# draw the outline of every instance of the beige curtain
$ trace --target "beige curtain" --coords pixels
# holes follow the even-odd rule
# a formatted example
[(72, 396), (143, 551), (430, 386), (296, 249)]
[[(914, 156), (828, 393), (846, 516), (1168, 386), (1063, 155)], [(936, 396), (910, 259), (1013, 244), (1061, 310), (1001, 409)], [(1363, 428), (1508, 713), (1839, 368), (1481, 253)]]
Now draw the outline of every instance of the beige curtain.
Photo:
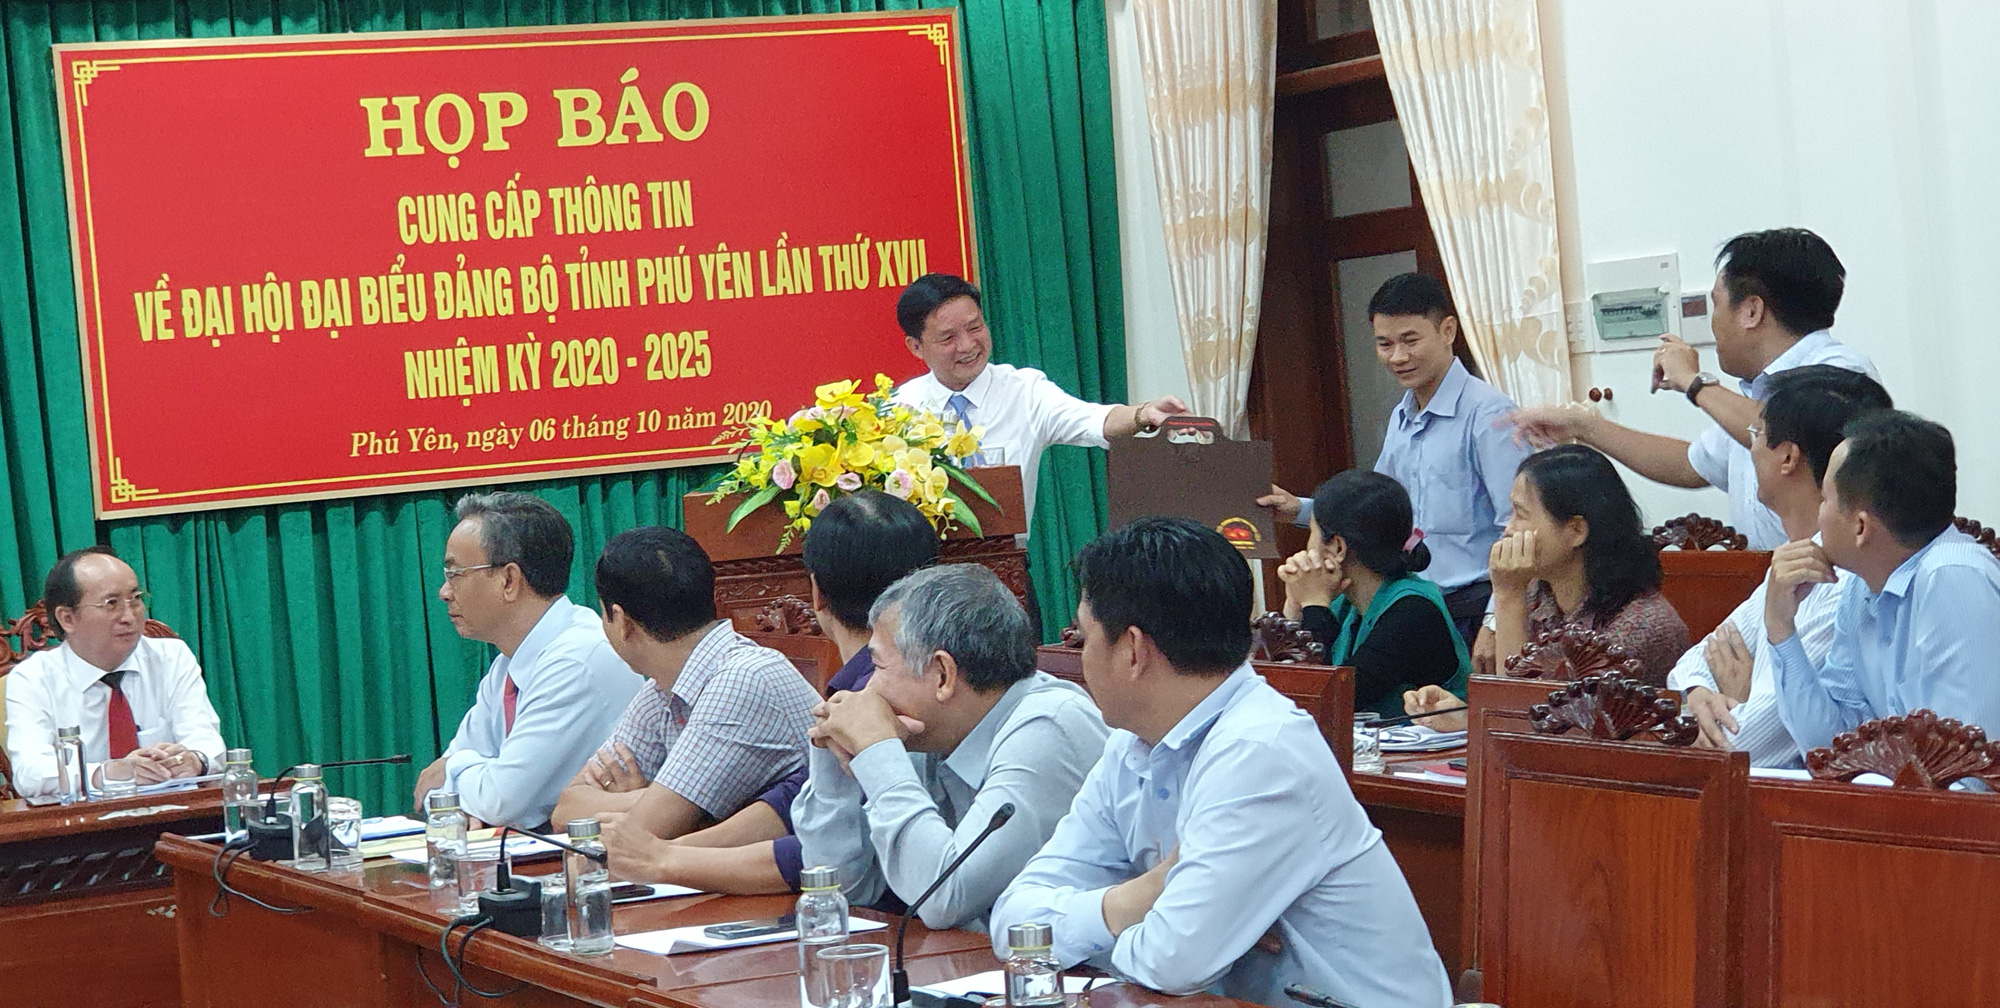
[(1489, 380), (1522, 404), (1561, 403), (1570, 398), (1547, 107), (1539, 44), (1536, 0), (1370, 0), (1388, 81), (1426, 208), (1436, 234), (1450, 286), (1473, 353)]
[(1276, 0), (1132, 0), (1170, 270), (1195, 413), (1217, 417), (1235, 438), (1248, 437), (1246, 402), (1258, 320), (1264, 262), (1275, 69)]

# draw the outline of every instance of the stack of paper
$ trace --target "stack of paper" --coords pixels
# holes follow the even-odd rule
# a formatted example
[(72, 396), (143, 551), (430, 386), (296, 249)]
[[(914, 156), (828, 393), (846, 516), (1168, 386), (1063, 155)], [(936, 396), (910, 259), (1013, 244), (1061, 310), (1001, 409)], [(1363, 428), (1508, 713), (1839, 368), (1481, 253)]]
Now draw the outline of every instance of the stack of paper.
[[(981, 997), (1005, 994), (1005, 975), (1003, 971), (996, 970), (957, 979), (922, 986), (915, 989), (934, 993), (942, 997), (957, 996)], [(1063, 976), (1063, 989), (1066, 994), (1078, 994), (1093, 983), (1090, 977)], [(1106, 979), (1096, 983), (1096, 989), (1121, 981)]]
[[(618, 945), (658, 955), (672, 955), (686, 952), (715, 950), (762, 944), (794, 941), (798, 938), (796, 929), (743, 938), (722, 939), (706, 934), (706, 925), (695, 925), (617, 936), (615, 940)], [(887, 924), (850, 917), (849, 934), (885, 929)]]
[(1439, 751), (1465, 746), (1468, 731), (1438, 732), (1424, 726), (1414, 724), (1383, 729), (1380, 734), (1380, 749), (1385, 752), (1424, 752)]

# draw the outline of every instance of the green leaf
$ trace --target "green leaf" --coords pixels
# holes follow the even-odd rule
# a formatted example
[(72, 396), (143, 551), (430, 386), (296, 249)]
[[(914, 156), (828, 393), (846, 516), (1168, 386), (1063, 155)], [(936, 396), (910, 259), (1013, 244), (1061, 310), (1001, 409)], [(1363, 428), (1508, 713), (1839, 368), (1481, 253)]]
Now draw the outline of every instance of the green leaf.
[(966, 472), (958, 467), (942, 463), (938, 463), (939, 467), (944, 469), (954, 480), (968, 489), (987, 503), (997, 509), (999, 505), (981, 485)]
[(962, 498), (952, 497), (954, 515), (957, 521), (971, 530), (975, 536), (983, 536), (982, 528), (977, 518)]
[(743, 518), (776, 498), (783, 490), (775, 484), (770, 484), (747, 499), (737, 507), (728, 520), (725, 532), (731, 532)]

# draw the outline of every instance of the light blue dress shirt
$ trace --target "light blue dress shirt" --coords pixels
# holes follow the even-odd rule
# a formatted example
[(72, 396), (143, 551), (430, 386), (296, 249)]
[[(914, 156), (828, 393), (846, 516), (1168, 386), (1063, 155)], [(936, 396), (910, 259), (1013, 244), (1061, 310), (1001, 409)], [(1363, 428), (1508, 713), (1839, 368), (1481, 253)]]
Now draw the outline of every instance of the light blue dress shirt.
[(874, 744), (851, 759), (851, 776), (826, 749), (811, 748), (810, 778), (791, 809), (806, 864), (835, 866), (851, 904), (871, 905), (890, 889), (905, 903), (917, 898), (987, 825), (998, 807), (1012, 802), (1016, 813), (918, 910), (926, 927), (982, 929), (996, 896), (1054, 831), (1101, 751), (1108, 732), (1097, 709), (1081, 688), (1040, 671), (1010, 686), (965, 739), (946, 756), (908, 752), (898, 738)]
[[(547, 822), (562, 789), (618, 724), (622, 712), (645, 680), (619, 659), (605, 639), (598, 613), (558, 595), (512, 656), (496, 656), (446, 753), (445, 789), (456, 791), (467, 814), (489, 824), (528, 828)], [(505, 680), (511, 675), (517, 688), (516, 716), (512, 732), (505, 729), (502, 694)]]
[[(1428, 405), (1418, 411), (1412, 392), (1407, 392), (1395, 408), (1374, 470), (1396, 479), (1411, 495), (1416, 527), (1422, 530), (1433, 560), (1423, 575), (1447, 592), (1488, 578), (1489, 554), (1511, 515), (1510, 493), (1518, 468), (1532, 450), (1514, 442), (1511, 427), (1497, 424), (1516, 408), (1512, 400), (1489, 384), (1471, 375), (1461, 361), (1454, 360)], [(1296, 523), (1304, 527), (1313, 516), (1310, 498), (1304, 499)]]
[[(1245, 665), (1236, 670), (1153, 747), (1126, 731), (1116, 731), (1055, 834), (1000, 897), (990, 920), (995, 937), (1014, 924), (1045, 921), (1053, 926), (1054, 952), (1065, 967), (1086, 960), (1153, 989), (1177, 995), (1208, 990), (1269, 1005), (1287, 1005), (1283, 986), (1301, 982), (1339, 1000), (1368, 1008), (1440, 1008), (1451, 1003), (1448, 980), (1412, 894), (1391, 854), (1349, 789), (1337, 762), (1312, 720)], [(1113, 938), (1105, 924), (1101, 907), (1106, 890), (1135, 876), (1178, 848), (1179, 860), (1167, 874), (1164, 890), (1145, 918)], [(1275, 924), (1284, 948), (1276, 956), (1253, 947)], [(996, 937), (996, 954), (1005, 957), (1004, 939)]]
[(1851, 730), (1865, 721), (1924, 709), (1993, 731), (2000, 730), (2000, 560), (1957, 529), (1947, 529), (1897, 568), (1876, 594), (1858, 576), (1841, 585), (1836, 636), (1823, 664), (1814, 664), (1796, 634), (1775, 646), (1778, 698), (1785, 725), (1803, 750), (1827, 746), (1835, 735)]

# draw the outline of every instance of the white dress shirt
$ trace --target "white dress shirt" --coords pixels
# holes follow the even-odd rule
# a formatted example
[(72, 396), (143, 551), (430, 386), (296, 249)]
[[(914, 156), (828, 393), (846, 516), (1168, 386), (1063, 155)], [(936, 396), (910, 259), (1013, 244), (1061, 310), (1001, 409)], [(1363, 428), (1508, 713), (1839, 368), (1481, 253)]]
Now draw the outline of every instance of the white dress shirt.
[(1949, 527), (1892, 572), (1878, 594), (1857, 576), (1837, 587), (1836, 635), (1824, 661), (1813, 661), (1797, 634), (1774, 646), (1780, 711), (1791, 734), (1805, 750), (1829, 745), (1834, 736), (1870, 720), (1923, 709), (1995, 732), (2000, 723), (2000, 572), (2000, 561), (1962, 532)]
[[(1731, 710), (1739, 730), (1729, 737), (1732, 748), (1749, 753), (1753, 767), (1803, 768), (1802, 750), (1785, 727), (1778, 706), (1774, 649), (1768, 642), (1763, 622), (1767, 582), (1762, 582), (1725, 620), (1736, 627), (1753, 657), (1751, 689), (1745, 701)], [(1809, 660), (1821, 664), (1829, 652), (1838, 626), (1836, 618), (1843, 585), (1855, 575), (1836, 567), (1836, 584), (1818, 587), (1799, 604), (1795, 620), (1798, 638)], [(1667, 687), (1684, 692), (1698, 685), (1720, 693), (1706, 657), (1705, 640), (1697, 642), (1685, 653), (1668, 676)]]
[[(456, 791), (467, 814), (489, 824), (529, 828), (547, 822), (562, 789), (615, 727), (622, 712), (644, 680), (617, 657), (604, 637), (600, 615), (559, 595), (512, 655), (498, 655), (481, 682), (475, 700), (446, 751), (444, 789)], [(510, 674), (517, 690), (515, 723), (510, 734), (505, 727), (502, 690)]]
[[(1749, 449), (1734, 436), (1745, 431), (1727, 431), (1715, 423), (1689, 444), (1688, 460), (1693, 470), (1711, 485), (1727, 493), (1730, 511), (1729, 524), (1747, 537), (1749, 550), (1772, 550), (1787, 541), (1780, 518), (1758, 500), (1756, 475)], [(1752, 379), (1738, 382), (1743, 394), (1759, 402), (1768, 397), (1771, 376), (1790, 369), (1817, 364), (1832, 365), (1867, 374), (1879, 381), (1880, 375), (1866, 354), (1838, 341), (1825, 329), (1803, 336)]]
[[(1335, 757), (1311, 719), (1244, 664), (1153, 747), (1126, 731), (1116, 731), (1055, 834), (1000, 897), (990, 917), (997, 955), (1005, 955), (1004, 934), (1010, 925), (1039, 921), (1052, 924), (1055, 956), (1066, 966), (1088, 960), (1150, 988), (1176, 995), (1219, 988), (1224, 995), (1271, 1005), (1289, 1005), (1283, 987), (1300, 982), (1343, 1002), (1369, 1008), (1440, 1008), (1451, 1003), (1449, 983), (1412, 894), (1390, 852), (1349, 789)], [(1104, 922), (1101, 903), (1107, 890), (1136, 876), (1178, 847), (1179, 858), (1147, 916), (1113, 938)], [(1274, 956), (1254, 946), (1276, 924), (1283, 950)]]
[[(31, 655), (6, 677), (7, 748), (16, 788), (25, 798), (55, 794), (59, 783), (54, 742), (58, 728), (80, 726), (86, 763), (100, 763), (110, 757), (106, 716), (112, 689), (99, 680), (108, 673), (77, 656), (67, 644)], [(220, 771), (224, 747), (218, 716), (210, 700), (198, 662), (188, 646), (178, 638), (143, 638), (116, 671), (126, 672), (120, 687), (132, 709), (141, 747), (173, 742), (203, 755), (211, 769)]]
[(969, 403), (968, 418), (972, 425), (985, 427), (981, 448), (1004, 450), (1004, 464), (1020, 467), (1027, 516), (1032, 519), (1041, 454), (1051, 444), (1109, 448), (1102, 427), (1114, 406), (1087, 402), (1069, 394), (1039, 370), (990, 362), (961, 393), (953, 393), (930, 372), (904, 383), (892, 396), (895, 402), (935, 412), (951, 423), (957, 416), (946, 404), (954, 394), (962, 394)]
[(994, 900), (1050, 836), (1102, 751), (1108, 728), (1082, 688), (1038, 671), (1009, 687), (964, 740), (946, 756), (908, 752), (899, 738), (878, 742), (851, 759), (851, 776), (827, 749), (810, 748), (811, 776), (791, 809), (806, 864), (835, 866), (851, 904), (872, 906), (888, 888), (906, 903), (917, 898), (986, 826), (1000, 805), (1011, 803), (1016, 812), (919, 910), (924, 924), (935, 929), (959, 927), (982, 931)]

